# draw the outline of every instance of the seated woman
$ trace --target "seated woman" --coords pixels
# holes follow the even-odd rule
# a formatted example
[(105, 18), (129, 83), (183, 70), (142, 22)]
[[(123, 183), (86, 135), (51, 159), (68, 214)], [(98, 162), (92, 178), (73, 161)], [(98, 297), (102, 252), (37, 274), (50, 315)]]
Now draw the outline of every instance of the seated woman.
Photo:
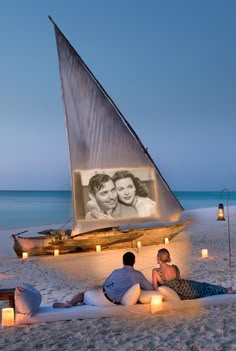
[(157, 290), (159, 286), (166, 286), (174, 290), (179, 296), (181, 300), (194, 299), (209, 296), (221, 294), (235, 294), (236, 291), (231, 288), (227, 288), (220, 286), (211, 284), (204, 282), (199, 282), (191, 280), (181, 279), (179, 268), (175, 265), (170, 265), (171, 260), (169, 251), (165, 248), (158, 250), (157, 257), (157, 261), (161, 268), (156, 268), (152, 270), (152, 281), (154, 290)]

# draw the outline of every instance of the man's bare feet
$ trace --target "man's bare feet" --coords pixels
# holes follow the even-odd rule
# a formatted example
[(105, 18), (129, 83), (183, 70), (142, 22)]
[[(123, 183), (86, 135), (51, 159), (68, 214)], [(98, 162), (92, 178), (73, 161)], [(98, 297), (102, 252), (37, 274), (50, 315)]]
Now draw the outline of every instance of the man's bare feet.
[(232, 290), (234, 289), (231, 287), (227, 289), (227, 294), (236, 294), (236, 290)]
[(67, 302), (68, 303), (57, 302), (55, 303), (53, 303), (53, 308), (68, 308), (73, 306), (71, 304)]
[(83, 302), (84, 297), (84, 293), (82, 292), (83, 293), (79, 293), (76, 295), (70, 300), (65, 303), (59, 302), (57, 302), (53, 304), (53, 308), (68, 308), (74, 306), (81, 305), (85, 304)]

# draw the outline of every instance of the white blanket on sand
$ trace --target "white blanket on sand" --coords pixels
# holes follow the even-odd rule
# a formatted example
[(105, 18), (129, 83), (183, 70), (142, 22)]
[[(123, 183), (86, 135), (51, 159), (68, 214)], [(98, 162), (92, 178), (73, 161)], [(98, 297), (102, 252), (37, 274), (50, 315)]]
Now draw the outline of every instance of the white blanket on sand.
[[(53, 308), (52, 305), (41, 305), (37, 314), (31, 317), (31, 316), (18, 313), (16, 315), (16, 325), (50, 322), (63, 320), (86, 319), (112, 317), (126, 317), (144, 315), (150, 312), (150, 304), (135, 304), (137, 305), (130, 306), (114, 305), (105, 307), (84, 305), (68, 308)], [(168, 311), (182, 309), (196, 309), (211, 305), (232, 304), (236, 303), (236, 294), (224, 294), (191, 300), (183, 300), (168, 302), (163, 302), (162, 306), (162, 310), (156, 313), (162, 313), (162, 311)]]

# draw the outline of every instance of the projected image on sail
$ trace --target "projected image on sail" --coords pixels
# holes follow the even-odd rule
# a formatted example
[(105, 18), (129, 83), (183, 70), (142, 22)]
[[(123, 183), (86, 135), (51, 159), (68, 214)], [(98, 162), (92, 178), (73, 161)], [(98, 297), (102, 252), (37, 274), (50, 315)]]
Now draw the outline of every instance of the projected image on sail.
[(86, 171), (74, 171), (75, 207), (75, 217), (78, 219), (84, 219), (88, 220), (95, 219), (129, 218), (146, 217), (152, 217), (156, 215), (157, 206), (155, 174), (150, 166), (143, 168), (113, 169)]

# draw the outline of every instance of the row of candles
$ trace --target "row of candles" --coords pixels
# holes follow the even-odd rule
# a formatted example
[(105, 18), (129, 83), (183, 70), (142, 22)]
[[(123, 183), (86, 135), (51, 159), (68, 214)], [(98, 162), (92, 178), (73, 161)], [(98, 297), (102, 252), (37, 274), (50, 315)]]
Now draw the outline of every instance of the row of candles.
[[(28, 257), (28, 252), (23, 252), (22, 255), (22, 259), (28, 259), (29, 255)], [(60, 252), (59, 249), (54, 249), (54, 256), (59, 256)]]
[[(208, 251), (207, 249), (203, 249), (202, 248), (201, 253), (202, 258), (208, 258)], [(27, 259), (28, 257), (28, 252), (23, 252), (22, 255), (22, 259)], [(96, 245), (96, 252), (101, 252), (102, 250), (101, 245)], [(55, 249), (54, 252), (54, 256), (59, 256), (60, 253), (59, 249)], [(139, 249), (143, 246), (142, 245), (141, 241), (137, 241), (137, 249)], [(169, 239), (167, 238), (165, 238), (165, 244), (169, 244)]]
[[(102, 250), (101, 245), (96, 245), (96, 249), (95, 247), (96, 252), (101, 252)], [(28, 252), (23, 252), (22, 255), (22, 259), (27, 259), (28, 257)], [(59, 256), (60, 252), (59, 249), (54, 249), (54, 256)], [(141, 241), (137, 241), (137, 249), (139, 249), (143, 246), (142, 245)], [(164, 244), (169, 244), (169, 240), (168, 238), (164, 238)]]

